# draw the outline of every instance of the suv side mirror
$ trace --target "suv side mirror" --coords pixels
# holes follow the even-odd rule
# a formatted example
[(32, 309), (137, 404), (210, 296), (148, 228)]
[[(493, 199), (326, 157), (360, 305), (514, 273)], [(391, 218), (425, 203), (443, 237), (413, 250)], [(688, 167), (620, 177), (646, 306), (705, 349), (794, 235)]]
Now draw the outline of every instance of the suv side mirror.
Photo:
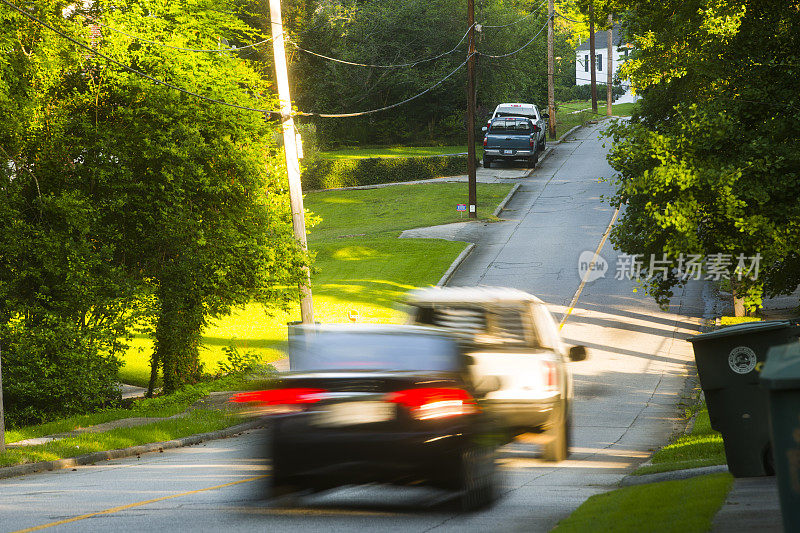
[(540, 116), (545, 119), (549, 119), (549, 114), (547, 113), (543, 114)]
[(588, 356), (587, 347), (580, 345), (570, 347), (568, 354), (570, 360), (574, 362), (586, 360)]

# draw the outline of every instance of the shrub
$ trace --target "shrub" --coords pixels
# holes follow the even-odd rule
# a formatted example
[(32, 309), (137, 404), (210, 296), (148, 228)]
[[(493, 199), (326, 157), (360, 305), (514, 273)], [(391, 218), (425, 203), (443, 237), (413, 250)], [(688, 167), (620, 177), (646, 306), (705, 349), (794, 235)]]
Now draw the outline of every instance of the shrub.
[(467, 172), (467, 155), (449, 155), (447, 156), (425, 156), (398, 158), (375, 158), (335, 160), (315, 159), (307, 162), (302, 173), (302, 183), (304, 190), (324, 189), (409, 181), (464, 174)]
[(13, 322), (5, 326), (0, 333), (2, 349), (3, 398), (5, 409), (5, 418), (9, 427), (38, 423), (66, 416), (90, 412), (119, 400), (120, 394), (115, 384), (119, 362), (113, 355), (103, 353), (98, 344), (71, 324), (62, 321), (48, 320), (36, 327), (19, 322)]

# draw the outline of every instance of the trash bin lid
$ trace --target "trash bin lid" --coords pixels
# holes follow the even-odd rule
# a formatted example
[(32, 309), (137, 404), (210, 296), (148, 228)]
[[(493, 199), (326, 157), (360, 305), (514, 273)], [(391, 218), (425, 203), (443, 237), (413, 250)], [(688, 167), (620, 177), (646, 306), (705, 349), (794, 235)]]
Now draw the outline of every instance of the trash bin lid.
[(800, 342), (775, 346), (769, 349), (766, 361), (760, 375), (760, 383), (770, 389), (800, 389)]
[(687, 340), (690, 342), (700, 341), (731, 336), (742, 335), (757, 333), (789, 327), (796, 325), (796, 322), (788, 320), (773, 320), (769, 321), (747, 322), (722, 328), (714, 331), (693, 336)]

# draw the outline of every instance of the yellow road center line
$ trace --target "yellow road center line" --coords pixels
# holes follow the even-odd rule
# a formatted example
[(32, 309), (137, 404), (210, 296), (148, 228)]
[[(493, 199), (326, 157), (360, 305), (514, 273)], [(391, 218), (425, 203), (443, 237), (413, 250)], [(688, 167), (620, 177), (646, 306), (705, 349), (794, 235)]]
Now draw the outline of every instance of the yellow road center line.
[(609, 224), (606, 229), (583, 278), (573, 298), (567, 311), (559, 324), (558, 329), (562, 329), (566, 321), (572, 312), (580, 296), (590, 274), (592, 273), (593, 267), (608, 237), (619, 214), (620, 208), (618, 207), (615, 211)]
[(12, 533), (26, 533), (66, 524), (97, 516), (111, 514), (121, 511), (157, 502), (203, 492), (223, 488), (253, 481), (269, 476), (265, 474), (241, 480), (196, 490), (161, 497), (116, 507), (92, 513), (82, 515), (25, 529), (19, 530)]

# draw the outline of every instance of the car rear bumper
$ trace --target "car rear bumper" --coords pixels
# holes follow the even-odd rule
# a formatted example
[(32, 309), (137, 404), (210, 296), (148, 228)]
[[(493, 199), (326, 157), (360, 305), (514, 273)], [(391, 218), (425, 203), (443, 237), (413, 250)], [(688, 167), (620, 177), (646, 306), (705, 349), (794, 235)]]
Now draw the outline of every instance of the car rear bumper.
[(482, 405), (486, 411), (491, 413), (500, 419), (503, 426), (513, 428), (524, 428), (536, 431), (542, 431), (551, 425), (558, 415), (559, 399), (555, 398), (524, 402), (517, 400), (485, 400)]
[(520, 158), (527, 158), (532, 157), (536, 154), (534, 150), (518, 150), (512, 149), (512, 154), (503, 153), (505, 152), (505, 150), (499, 149), (484, 149), (484, 156), (488, 156), (492, 158), (507, 158), (511, 159)]
[(399, 484), (422, 483), (445, 487), (452, 485), (455, 466), (461, 451), (480, 440), (467, 427), (460, 425), (441, 425), (430, 431), (374, 431), (331, 430), (319, 431), (299, 422), (284, 420), (274, 426), (271, 448), (273, 462), (282, 482), (320, 489), (350, 484), (359, 484), (375, 482)]

